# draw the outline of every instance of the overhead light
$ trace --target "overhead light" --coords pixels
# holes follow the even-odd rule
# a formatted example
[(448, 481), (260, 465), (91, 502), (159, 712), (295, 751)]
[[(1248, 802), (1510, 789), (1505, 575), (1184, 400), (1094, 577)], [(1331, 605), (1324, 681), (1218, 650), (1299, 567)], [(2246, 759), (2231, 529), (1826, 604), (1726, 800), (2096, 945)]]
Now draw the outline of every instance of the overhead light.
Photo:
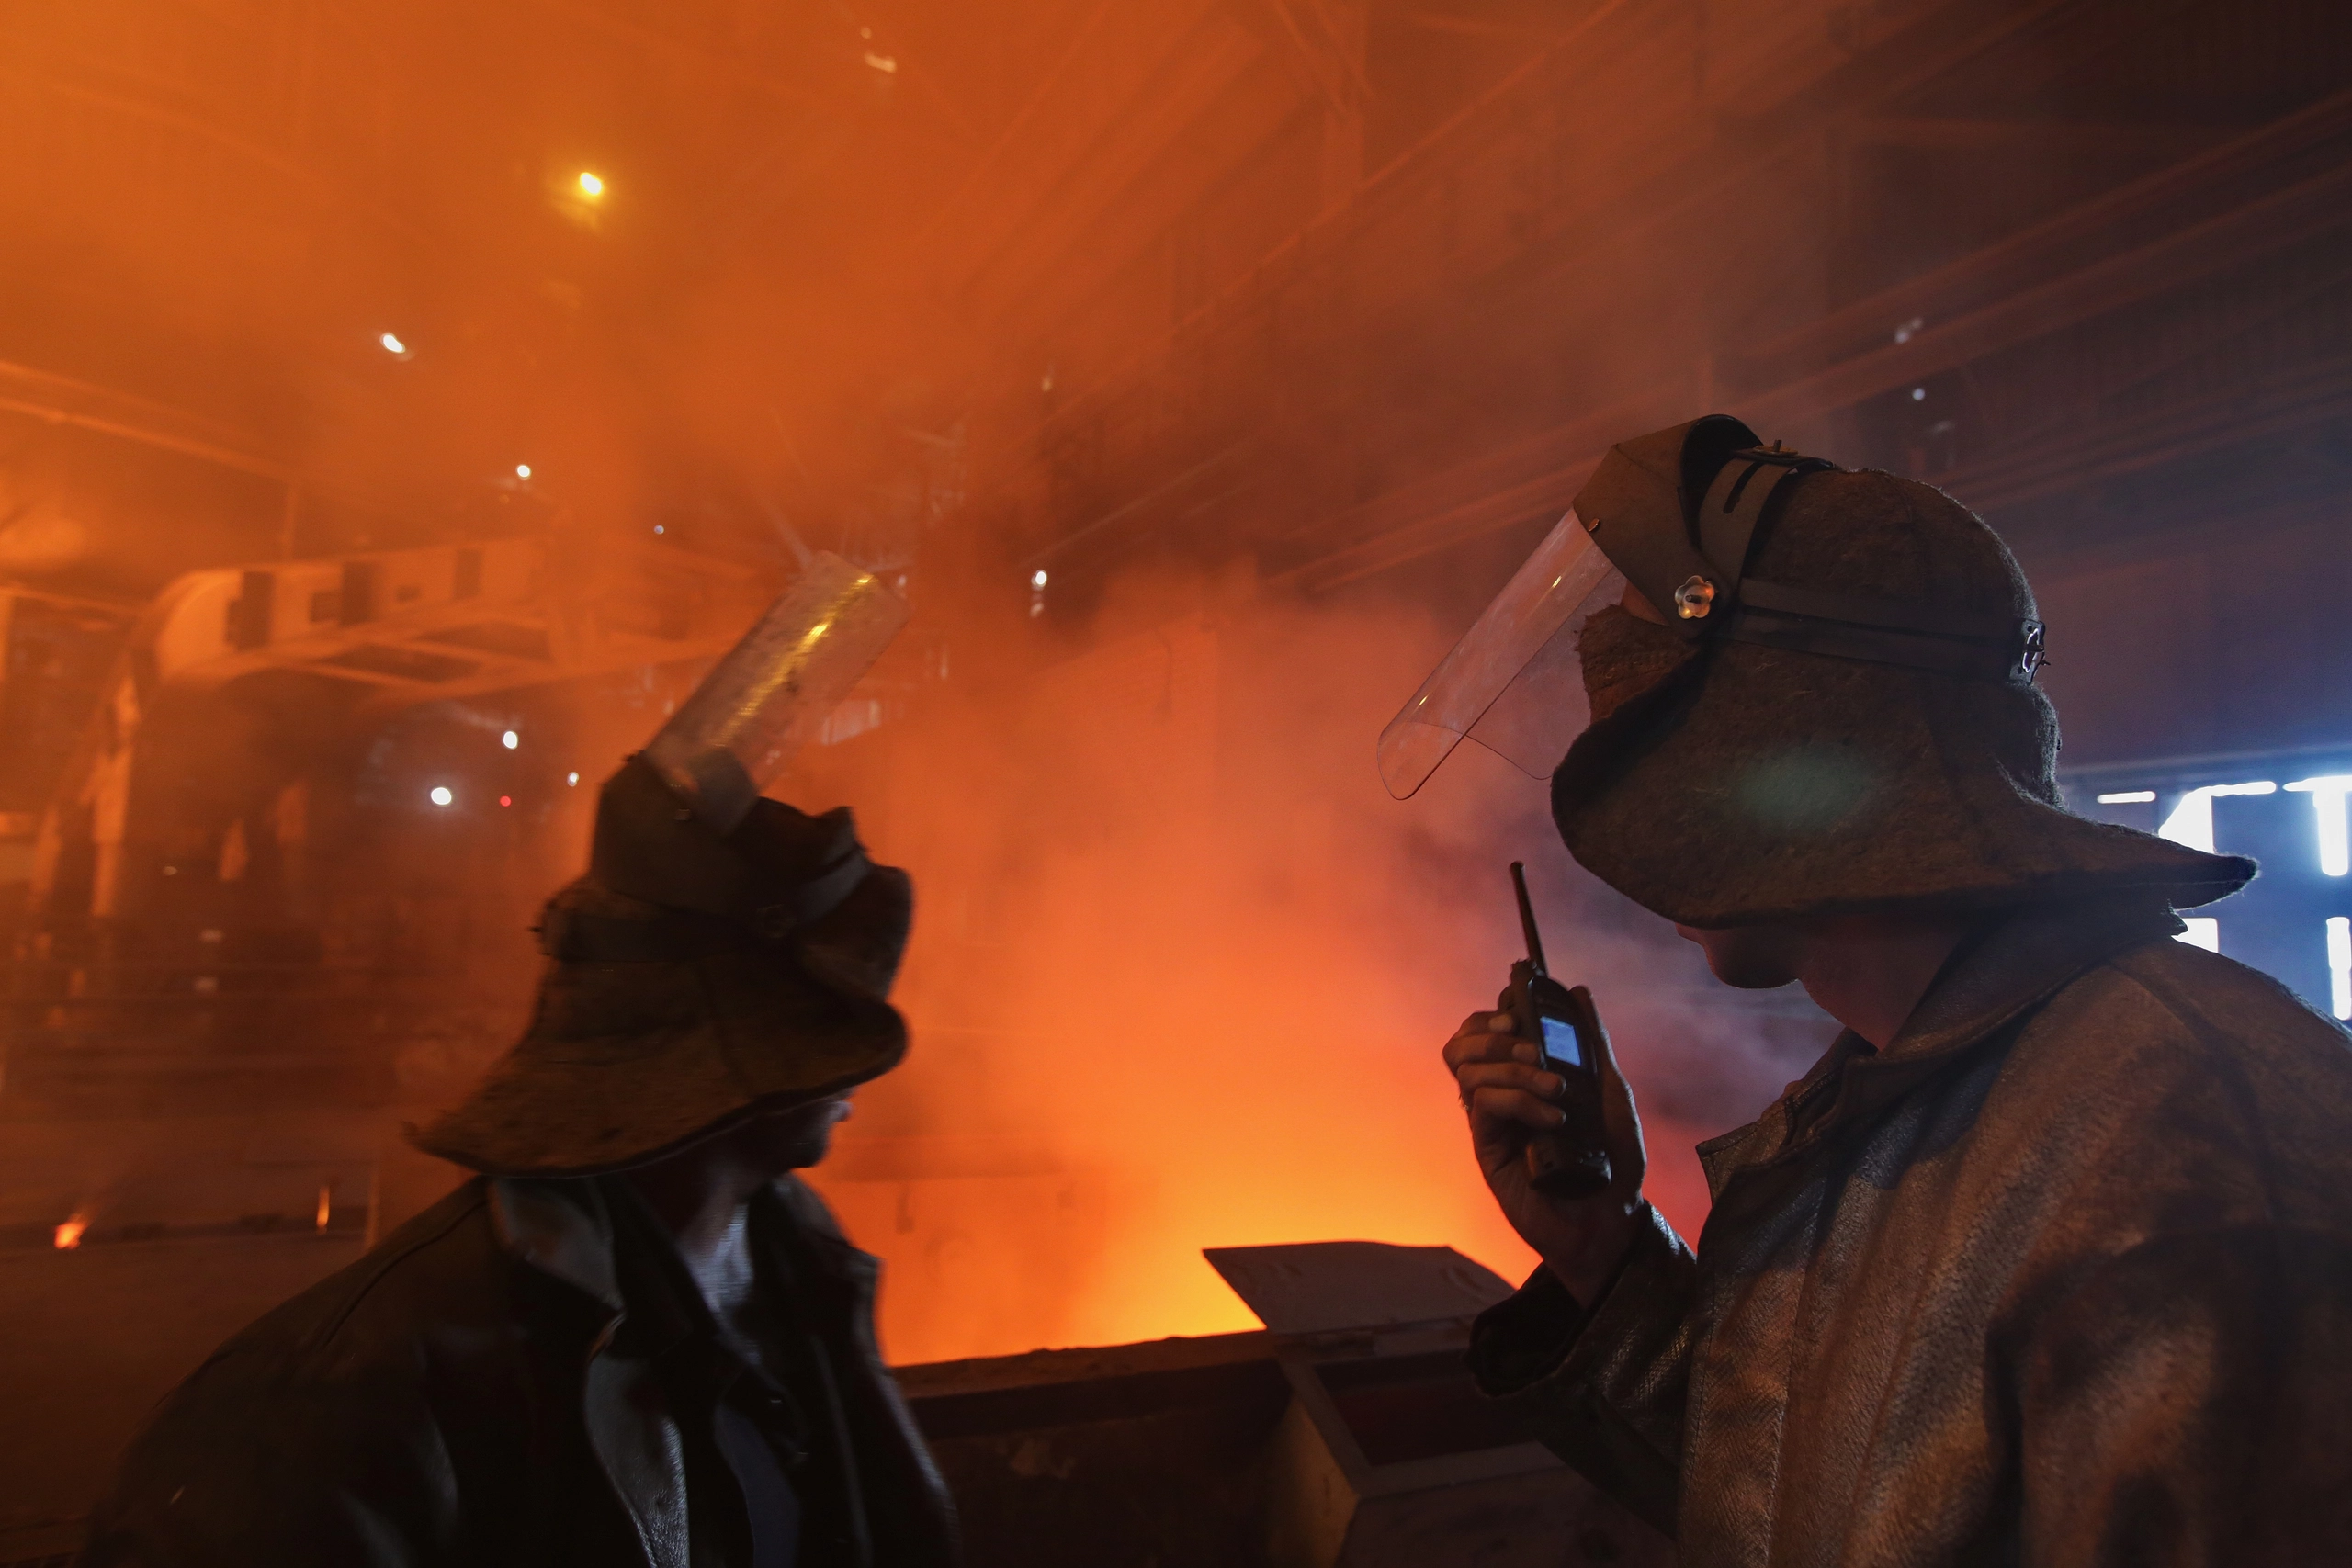
[(385, 351), (398, 357), (406, 357), (410, 352), (403, 340), (393, 333), (387, 331), (380, 334), (379, 340), (379, 344)]
[(528, 480), (532, 476), (532, 468), (526, 462), (515, 465), (514, 472), (518, 479)]
[(1033, 590), (1041, 591), (1047, 585), (1048, 574), (1044, 569), (1034, 570), (1030, 580), (1030, 584)]
[(576, 771), (568, 773), (567, 777), (567, 785), (576, 787), (580, 777)]
[(435, 807), (447, 807), (454, 803), (454, 793), (447, 786), (435, 785), (428, 793), (428, 798)]
[(653, 525), (652, 532), (658, 536), (665, 534), (664, 526), (657, 524)]
[(519, 737), (517, 732), (510, 728), (503, 731), (501, 739), (503, 747), (510, 750), (517, 749), (519, 745)]
[(577, 176), (576, 186), (582, 196), (592, 201), (600, 199), (605, 189), (605, 180), (592, 172), (582, 171)]
[(1923, 401), (1928, 394), (1924, 387), (1914, 387), (1910, 393), (1911, 400), (1915, 401)]
[(865, 62), (872, 69), (886, 73), (894, 73), (898, 68), (898, 63), (894, 57), (881, 55), (869, 51), (865, 55)]

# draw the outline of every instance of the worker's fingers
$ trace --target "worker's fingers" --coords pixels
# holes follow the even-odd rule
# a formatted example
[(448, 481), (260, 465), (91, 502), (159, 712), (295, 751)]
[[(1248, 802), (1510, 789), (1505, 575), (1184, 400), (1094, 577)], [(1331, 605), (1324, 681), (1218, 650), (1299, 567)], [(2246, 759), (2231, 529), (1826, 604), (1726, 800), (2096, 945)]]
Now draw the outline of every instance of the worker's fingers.
[(1521, 1088), (1487, 1086), (1470, 1090), (1466, 1101), (1471, 1116), (1475, 1140), (1481, 1145), (1516, 1139), (1518, 1128), (1549, 1132), (1561, 1124), (1566, 1115), (1558, 1107)]
[(1442, 1055), (1449, 1073), (1470, 1062), (1514, 1060), (1532, 1063), (1537, 1059), (1536, 1047), (1511, 1032), (1512, 1021), (1509, 1014), (1483, 1012), (1471, 1015), (1444, 1046)]
[(1546, 1100), (1555, 1099), (1566, 1085), (1560, 1076), (1529, 1064), (1475, 1062), (1464, 1065), (1457, 1070), (1456, 1078), (1465, 1096), (1484, 1088), (1516, 1089)]

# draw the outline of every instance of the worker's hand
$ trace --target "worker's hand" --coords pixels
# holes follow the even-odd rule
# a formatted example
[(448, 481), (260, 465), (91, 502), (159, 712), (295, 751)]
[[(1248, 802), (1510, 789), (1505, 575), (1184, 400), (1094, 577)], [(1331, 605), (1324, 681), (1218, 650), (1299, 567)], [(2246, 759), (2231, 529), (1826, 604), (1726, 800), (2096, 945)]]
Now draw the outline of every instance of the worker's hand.
[(1632, 1093), (1618, 1071), (1603, 1028), (1597, 1049), (1607, 1143), (1613, 1179), (1609, 1190), (1588, 1198), (1569, 1199), (1544, 1194), (1532, 1188), (1523, 1156), (1530, 1136), (1559, 1127), (1565, 1115), (1555, 1102), (1565, 1086), (1559, 1076), (1539, 1068), (1537, 1046), (1515, 1034), (1513, 1015), (1507, 1011), (1481, 1011), (1469, 1017), (1444, 1047), (1443, 1060), (1454, 1077), (1468, 1118), (1476, 1160), (1505, 1216), (1580, 1303), (1593, 1305), (1631, 1243), (1646, 1160)]

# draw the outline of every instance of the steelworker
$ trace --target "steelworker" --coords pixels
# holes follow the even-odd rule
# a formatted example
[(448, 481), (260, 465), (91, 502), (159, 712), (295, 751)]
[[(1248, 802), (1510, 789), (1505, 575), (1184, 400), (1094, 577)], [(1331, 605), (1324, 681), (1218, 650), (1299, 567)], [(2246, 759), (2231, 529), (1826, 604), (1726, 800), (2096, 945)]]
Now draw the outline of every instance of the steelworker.
[(819, 1163), (856, 1086), (891, 1069), (906, 1051), (906, 1026), (887, 998), (909, 930), (911, 885), (903, 872), (868, 863), (846, 809), (811, 818), (771, 799), (752, 799), (731, 831), (714, 831), (640, 755), (602, 791), (589, 872), (548, 902), (540, 933), (548, 962), (528, 1032), (465, 1102), (418, 1135), (421, 1147), (481, 1173), (349, 1267), (240, 1333), (175, 1393), (131, 1448), (95, 1522), (86, 1563), (348, 1568), (537, 1562), (643, 1568), (944, 1568), (956, 1559), (953, 1516), (941, 1481), (875, 1346), (876, 1260), (850, 1246), (796, 1170)]
[(1577, 1199), (1537, 1191), (1523, 1154), (1563, 1123), (1563, 1088), (1506, 1012), (1476, 1011), (1444, 1047), (1486, 1180), (1543, 1266), (1478, 1322), (1470, 1359), (1485, 1391), (1517, 1405), (1565, 1461), (1676, 1540), (1683, 1567), (2352, 1563), (2352, 1055), (2345, 1032), (2261, 973), (2178, 941), (2176, 913), (2240, 888), (2256, 866), (2070, 815), (2060, 804), (2055, 714), (2034, 681), (2043, 638), (2028, 583), (1999, 538), (1968, 510), (1928, 485), (1801, 457), (1719, 416), (1620, 445), (1551, 540), (1383, 739), (1391, 786), (1408, 794), (1462, 733), (1523, 753), (1548, 716), (1554, 819), (1576, 861), (1702, 947), (1717, 979), (1742, 989), (1799, 984), (1845, 1027), (1820, 1061), (1753, 1123), (1700, 1146), (1713, 1204), (1695, 1251), (1643, 1200), (1644, 1147), (1632, 1094), (1598, 1043), (1610, 1186)]

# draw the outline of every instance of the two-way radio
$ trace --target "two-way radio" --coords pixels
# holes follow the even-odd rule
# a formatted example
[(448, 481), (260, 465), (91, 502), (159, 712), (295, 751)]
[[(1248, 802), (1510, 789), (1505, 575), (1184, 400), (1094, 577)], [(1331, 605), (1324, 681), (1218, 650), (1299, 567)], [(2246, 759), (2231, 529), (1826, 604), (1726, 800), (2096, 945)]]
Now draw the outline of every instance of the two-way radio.
[(1549, 976), (1521, 862), (1510, 866), (1528, 952), (1528, 959), (1512, 964), (1505, 1004), (1515, 1019), (1516, 1033), (1537, 1045), (1540, 1067), (1562, 1077), (1566, 1087), (1556, 1101), (1566, 1116), (1561, 1127), (1530, 1137), (1524, 1156), (1531, 1183), (1539, 1191), (1560, 1197), (1590, 1196), (1609, 1187), (1612, 1173), (1606, 1145), (1598, 1059), (1600, 1026), (1589, 990), (1581, 986), (1567, 989)]

